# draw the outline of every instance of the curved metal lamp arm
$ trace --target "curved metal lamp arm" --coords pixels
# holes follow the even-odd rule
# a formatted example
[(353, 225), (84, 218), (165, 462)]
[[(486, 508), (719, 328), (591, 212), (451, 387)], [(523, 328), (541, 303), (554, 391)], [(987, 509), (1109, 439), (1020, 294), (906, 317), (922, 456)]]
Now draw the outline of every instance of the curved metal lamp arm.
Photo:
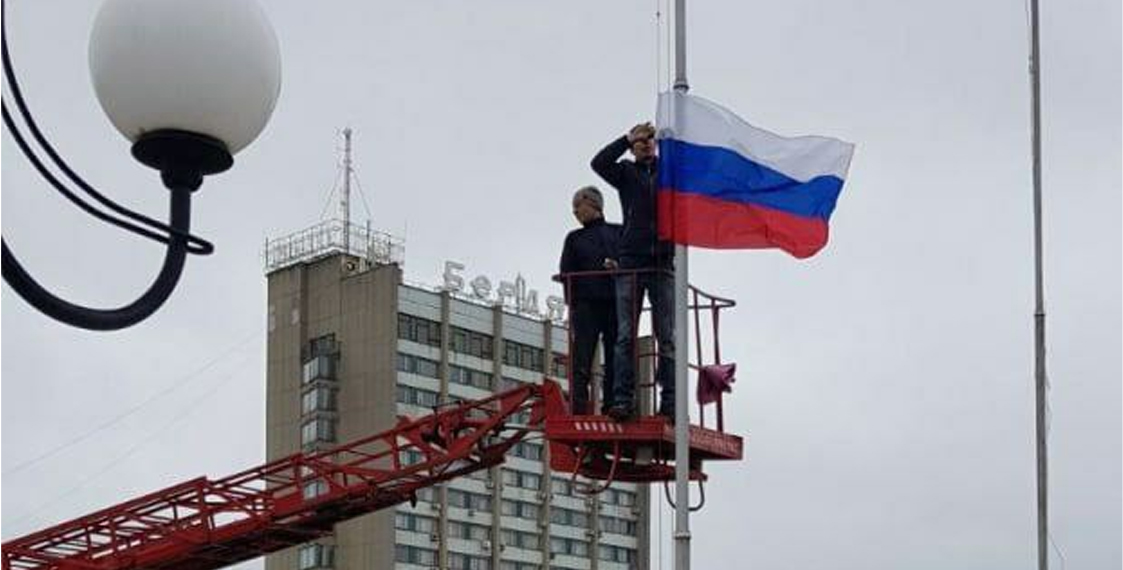
[(188, 250), (188, 232), (190, 224), (191, 195), (192, 189), (185, 187), (171, 188), (170, 226), (179, 232), (171, 234), (163, 265), (156, 279), (146, 292), (131, 304), (115, 309), (93, 309), (73, 304), (54, 295), (42, 287), (21, 265), (6, 244), (2, 242), (2, 277), (23, 299), (43, 313), (59, 321), (81, 328), (93, 330), (117, 330), (131, 326), (153, 314), (168, 298), (180, 278)]

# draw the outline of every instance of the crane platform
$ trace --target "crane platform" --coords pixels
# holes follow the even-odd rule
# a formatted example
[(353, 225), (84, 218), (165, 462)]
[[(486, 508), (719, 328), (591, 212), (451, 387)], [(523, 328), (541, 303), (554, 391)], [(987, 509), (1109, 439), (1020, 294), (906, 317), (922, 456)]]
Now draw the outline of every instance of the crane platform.
[[(551, 446), (551, 469), (562, 472), (575, 472), (590, 479), (635, 482), (655, 482), (673, 480), (675, 449), (673, 424), (659, 416), (648, 416), (621, 423), (605, 416), (564, 416), (547, 420), (545, 427), (546, 437)], [(742, 459), (743, 442), (741, 437), (691, 424), (688, 430), (690, 471), (691, 479), (703, 481), (706, 477), (701, 468), (704, 461)]]

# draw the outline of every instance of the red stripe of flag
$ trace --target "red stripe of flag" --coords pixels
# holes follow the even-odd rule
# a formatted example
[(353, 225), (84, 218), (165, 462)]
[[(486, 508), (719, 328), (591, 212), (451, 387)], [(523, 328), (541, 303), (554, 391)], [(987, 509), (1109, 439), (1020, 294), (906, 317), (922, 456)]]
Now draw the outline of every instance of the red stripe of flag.
[(824, 247), (828, 240), (828, 224), (824, 219), (803, 217), (757, 205), (725, 201), (697, 194), (678, 192), (661, 188), (658, 194), (658, 228), (660, 238), (687, 245), (718, 249), (750, 249), (779, 248), (799, 259), (810, 257)]

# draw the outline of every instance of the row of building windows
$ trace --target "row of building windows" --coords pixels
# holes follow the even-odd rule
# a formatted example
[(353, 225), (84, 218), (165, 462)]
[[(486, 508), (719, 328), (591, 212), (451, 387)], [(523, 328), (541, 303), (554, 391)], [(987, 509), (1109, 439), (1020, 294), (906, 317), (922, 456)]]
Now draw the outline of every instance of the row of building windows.
[[(396, 562), (435, 567), (437, 556), (436, 550), (408, 545), (396, 545)], [(456, 552), (449, 552), (449, 570), (491, 570), (491, 558)], [(600, 550), (600, 560), (631, 564), (636, 560), (635, 550), (607, 545), (601, 545)], [(588, 545), (581, 541), (564, 539), (566, 550), (556, 550), (553, 554), (566, 554), (576, 556), (588, 556)], [(500, 563), (501, 570), (540, 570), (542, 566), (533, 563), (505, 560)], [(565, 568), (567, 567), (551, 564), (551, 568)]]
[(401, 530), (425, 533), (432, 533), (436, 531), (436, 519), (404, 512), (395, 512), (395, 528)]
[[(500, 570), (542, 570), (544, 566), (534, 563), (522, 562), (507, 560), (503, 560), (500, 564)], [(553, 568), (557, 568), (556, 566), (552, 566)]]
[(475, 556), (454, 552), (450, 552), (448, 561), (450, 570), (491, 570), (491, 562), (490, 558)]
[[(437, 532), (437, 519), (429, 517), (399, 511), (395, 515), (395, 529), (430, 534)], [(448, 521), (448, 537), (472, 540), (489, 540), (491, 527), (459, 521)], [(504, 545), (527, 549), (539, 549), (541, 544), (541, 536), (537, 533), (504, 528), (501, 533)], [(587, 542), (552, 536), (550, 540), (551, 552), (581, 556), (588, 556)], [(514, 501), (503, 500), (503, 515), (532, 519), (537, 518), (539, 510), (538, 505)], [(310, 560), (321, 561), (334, 555), (328, 546), (312, 544), (307, 551), (301, 550), (302, 570), (307, 567), (303, 566), (305, 556)], [(606, 517), (601, 517), (602, 531), (635, 536), (635, 523), (631, 521), (623, 521), (629, 523), (626, 528), (614, 528), (605, 526)], [(575, 520), (571, 513), (567, 518)], [(330, 561), (325, 565), (330, 567)]]
[(478, 511), (489, 511), (491, 508), (491, 495), (474, 493), (455, 489), (449, 489), (447, 495), (449, 506), (456, 507)]
[[(300, 547), (300, 570), (311, 570), (317, 568), (331, 568), (334, 560), (334, 547), (314, 543)], [(504, 528), (501, 532), (502, 545), (511, 547), (535, 550), (541, 548), (542, 538), (539, 533)], [(435, 532), (437, 522), (435, 518), (399, 512), (395, 516), (395, 529), (431, 534)], [(589, 541), (562, 537), (549, 537), (549, 553), (582, 557), (589, 556)], [(458, 521), (449, 521), (449, 537), (483, 542), (490, 539), (490, 527)], [(634, 549), (605, 544), (600, 544), (597, 556), (602, 560), (630, 564), (636, 562), (636, 553)], [(431, 550), (412, 546), (398, 545), (397, 561), (425, 565), (429, 564)], [(451, 557), (459, 554), (451, 553), (449, 567), (453, 567)], [(505, 509), (512, 502), (504, 501)], [(573, 513), (566, 517), (574, 521)], [(567, 509), (555, 509), (555, 513)], [(607, 519), (602, 517), (602, 523)]]
[[(450, 329), (450, 351), (473, 356), (487, 360), (493, 359), (495, 354), (495, 341), (492, 335), (452, 325)], [(441, 346), (441, 322), (403, 313), (398, 314), (398, 338), (436, 347)], [(509, 340), (505, 340), (503, 360), (505, 364), (540, 372), (544, 371), (544, 353), (543, 349)], [(555, 353), (554, 363), (551, 372), (554, 376), (566, 378), (565, 355)]]
[(441, 341), (441, 324), (438, 322), (402, 313), (398, 313), (398, 338), (432, 346), (440, 347)]
[(637, 528), (635, 521), (616, 517), (602, 515), (599, 518), (599, 529), (603, 532), (631, 536), (635, 536)]
[(449, 372), (449, 381), (453, 383), (477, 387), (486, 390), (490, 390), (493, 375), (490, 373), (456, 365), (451, 365)]
[(323, 443), (332, 443), (336, 442), (336, 436), (335, 421), (327, 418), (314, 417), (303, 422), (301, 426), (301, 440), (302, 446), (307, 451), (311, 450), (317, 445)]
[[(431, 549), (398, 544), (395, 550), (395, 560), (400, 563), (405, 563), (432, 567), (436, 567), (437, 561), (437, 552)], [(490, 558), (455, 552), (449, 552), (448, 566), (449, 570), (491, 570)]]
[(334, 564), (335, 547), (331, 545), (327, 545), (318, 543), (310, 543), (301, 546), (298, 552), (298, 566), (299, 570), (325, 569), (332, 568)]
[[(456, 384), (472, 386), (486, 390), (491, 389), (493, 375), (487, 372), (452, 364), (449, 369), (449, 381)], [(398, 352), (398, 371), (405, 372), (436, 379), (440, 378), (438, 362), (422, 357)]]
[(439, 401), (439, 394), (436, 392), (404, 385), (397, 385), (397, 402), (403, 404), (431, 408), (437, 406)]
[[(450, 349), (455, 352), (489, 360), (494, 359), (494, 339), (491, 335), (459, 327), (454, 326), (450, 328)], [(441, 323), (432, 320), (403, 313), (398, 314), (398, 338), (436, 347), (441, 346)]]
[(532, 503), (504, 499), (501, 503), (501, 511), (502, 515), (515, 517), (532, 520), (538, 520), (540, 509), (540, 505)]
[[(479, 511), (485, 511), (490, 509), (491, 500), (489, 496), (454, 490), (449, 490), (449, 505)], [(505, 516), (534, 520), (538, 518), (541, 508), (538, 504), (504, 499), (501, 503), (501, 513)], [(428, 517), (400, 512), (395, 517), (395, 527), (401, 530), (408, 530), (418, 532), (434, 532), (434, 520)], [(602, 532), (630, 536), (635, 536), (637, 531), (637, 521), (602, 515), (599, 519), (599, 527)], [(554, 506), (551, 510), (551, 522), (584, 528), (588, 527), (588, 513)], [(478, 525), (469, 525), (483, 530), (459, 529), (450, 528), (451, 536), (462, 538), (487, 539), (486, 527)]]
[(333, 384), (321, 383), (308, 387), (301, 397), (301, 408), (302, 414), (311, 414), (317, 412), (337, 411), (337, 389)]
[(565, 565), (561, 565), (551, 562), (549, 567), (535, 563), (506, 560), (500, 561), (500, 570), (544, 570), (548, 568), (552, 570), (581, 570), (581, 567), (573, 567)]
[[(395, 515), (395, 529), (430, 534), (437, 533), (437, 519), (398, 511)], [(490, 538), (490, 527), (486, 526), (456, 521), (448, 521), (448, 536), (455, 538), (477, 540), (486, 540)]]
[(519, 442), (511, 448), (511, 454), (518, 457), (535, 461), (541, 461), (543, 454), (543, 446), (539, 444), (524, 442)]
[(302, 367), (302, 383), (307, 384), (317, 380), (333, 380), (336, 376), (335, 358), (331, 355), (316, 356), (305, 362)]
[(469, 355), (488, 360), (494, 359), (494, 338), (490, 335), (454, 326), (451, 329), (450, 349), (455, 352)]
[(401, 372), (405, 372), (436, 379), (440, 378), (439, 369), (439, 362), (421, 357), (403, 353), (398, 353), (397, 358), (398, 361), (397, 370)]
[(545, 353), (543, 349), (509, 340), (505, 340), (503, 344), (504, 346), (503, 363), (507, 365), (526, 369), (538, 372), (544, 372), (544, 367)]
[[(505, 485), (535, 490), (540, 489), (541, 475), (531, 472), (503, 469), (502, 476)], [(399, 451), (399, 460), (402, 466), (414, 465), (423, 461), (425, 457), (419, 450), (408, 448)], [(487, 483), (490, 489), (490, 472), (484, 468), (479, 470), (470, 472), (463, 476), (467, 478)], [(554, 478), (555, 483), (569, 484), (566, 479)]]
[[(311, 339), (302, 351), (300, 410), (301, 410), (300, 437), (301, 447), (304, 452), (314, 452), (337, 442), (337, 421), (335, 413), (337, 409), (337, 396), (339, 384), (336, 376), (339, 362), (339, 344), (332, 333)], [(326, 485), (321, 481), (304, 486), (305, 497), (314, 497), (326, 491)]]
[(538, 533), (522, 531), (510, 529), (502, 529), (501, 534), (503, 545), (517, 548), (530, 549), (539, 549), (541, 546), (541, 537)]
[[(522, 471), (515, 469), (508, 469), (504, 468), (502, 472), (503, 485), (510, 487), (517, 487), (525, 489), (540, 490), (542, 483), (542, 476), (529, 471)], [(602, 502), (607, 505), (631, 506), (636, 505), (636, 494), (629, 490), (617, 489), (605, 489), (601, 496)], [(556, 495), (573, 497), (573, 482), (563, 477), (550, 477), (550, 489)]]
[(448, 535), (453, 538), (476, 540), (488, 540), (490, 537), (491, 527), (480, 525), (456, 521), (448, 521)]
[(582, 528), (589, 528), (588, 514), (582, 511), (553, 506), (550, 511), (550, 518), (552, 523), (562, 525), (567, 525)]
[(600, 496), (603, 504), (614, 505), (628, 507), (635, 506), (638, 495), (634, 492), (621, 489), (616, 489), (608, 488)]
[(589, 556), (589, 545), (587, 541), (561, 537), (550, 537), (550, 552), (553, 554), (560, 554), (585, 557)]
[[(621, 489), (615, 489), (609, 488), (599, 495), (603, 504), (629, 507), (636, 505), (637, 495), (635, 492)], [(574, 496), (573, 482), (567, 478), (555, 476), (551, 478), (551, 490), (554, 495), (567, 496)]]
[(536, 490), (540, 489), (542, 475), (529, 472), (510, 469), (502, 469), (502, 479), (505, 486), (515, 487)]
[(573, 484), (570, 479), (557, 477), (552, 477), (551, 485), (552, 492), (554, 495), (569, 496), (573, 496)]
[(302, 353), (302, 358), (304, 361), (317, 356), (328, 355), (337, 355), (340, 351), (340, 343), (336, 341), (334, 332), (311, 339)]
[(397, 544), (395, 548), (395, 560), (400, 563), (406, 563), (432, 567), (436, 566), (437, 562), (437, 553), (435, 550), (408, 545), (401, 544)]
[(568, 367), (566, 361), (565, 356), (555, 352), (551, 367), (551, 375), (557, 378), (568, 378)]
[(600, 544), (598, 548), (599, 552), (599, 559), (606, 561), (610, 561), (628, 564), (634, 563), (637, 558), (637, 554), (636, 550), (618, 546), (605, 544)]

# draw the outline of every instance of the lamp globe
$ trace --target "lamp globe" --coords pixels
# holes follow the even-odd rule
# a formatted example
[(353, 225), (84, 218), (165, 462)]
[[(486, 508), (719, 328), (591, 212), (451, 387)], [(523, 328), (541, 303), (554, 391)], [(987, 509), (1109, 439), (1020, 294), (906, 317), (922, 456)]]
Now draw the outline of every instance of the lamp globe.
[(93, 85), (99, 102), (112, 123), (133, 145), (133, 155), (142, 162), (161, 171), (166, 185), (184, 184), (198, 188), (203, 176), (230, 168), (233, 155), (251, 143), (265, 127), (277, 102), (282, 77), (278, 41), (265, 12), (255, 0), (106, 0), (97, 15), (90, 38), (89, 61)]

